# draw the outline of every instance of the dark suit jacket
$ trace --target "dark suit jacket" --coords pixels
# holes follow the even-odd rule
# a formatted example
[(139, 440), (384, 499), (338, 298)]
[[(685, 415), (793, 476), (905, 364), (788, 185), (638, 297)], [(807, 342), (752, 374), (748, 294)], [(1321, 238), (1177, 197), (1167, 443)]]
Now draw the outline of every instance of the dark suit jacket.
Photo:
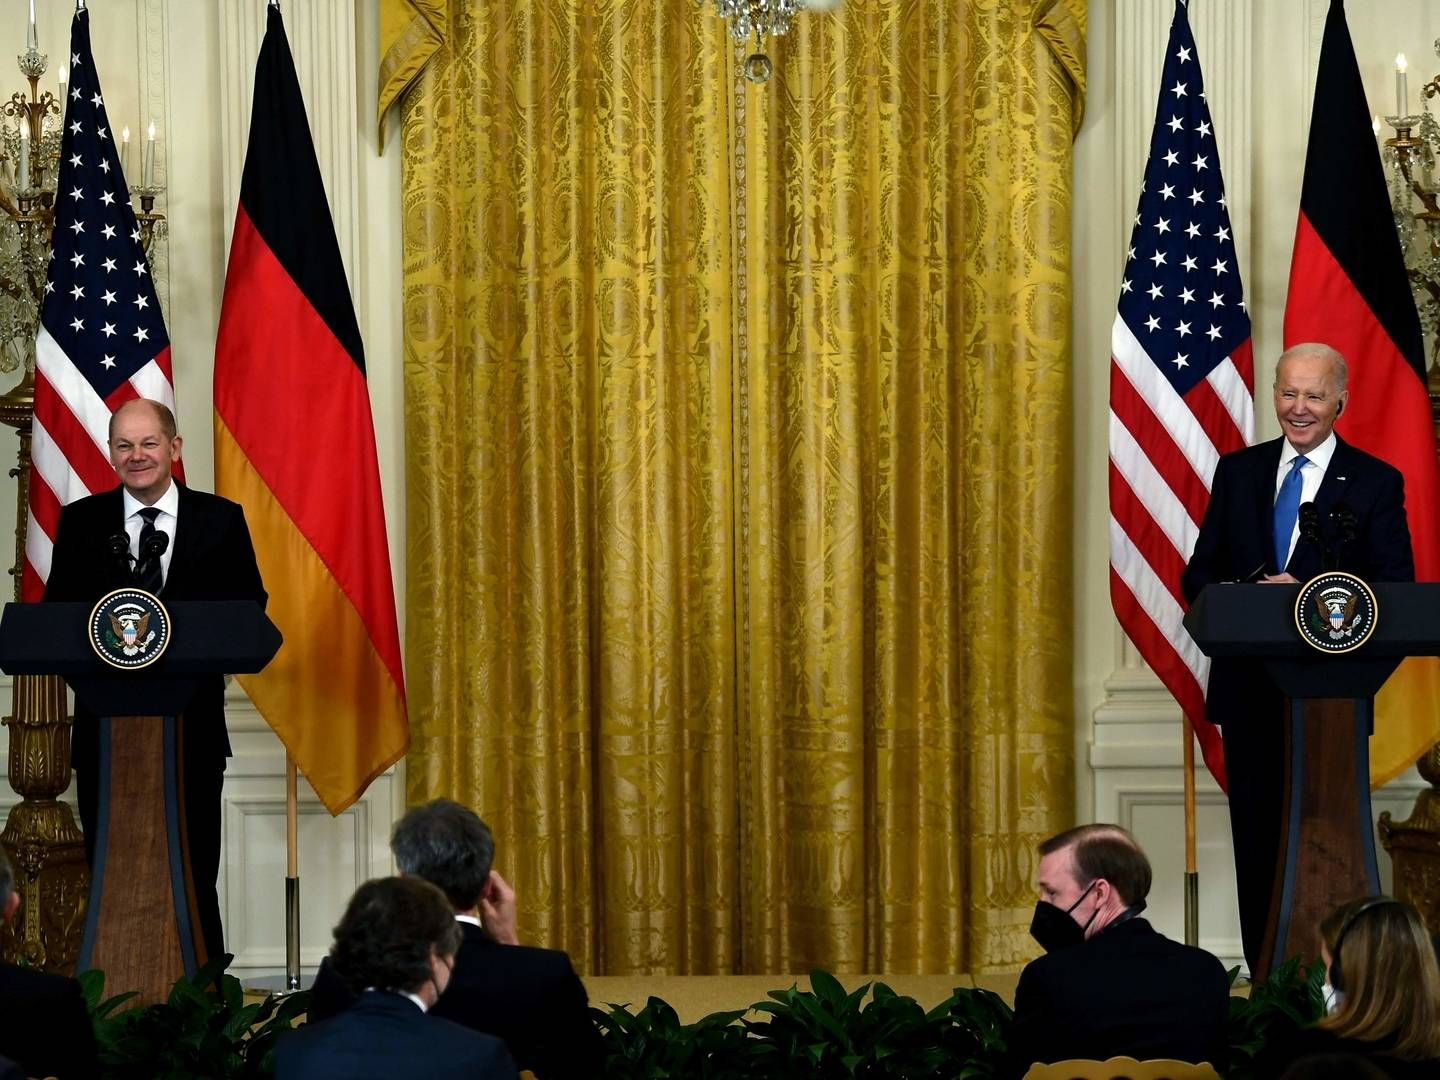
[[(179, 485), (178, 519), (170, 565), (160, 595), (166, 601), (223, 600), (255, 600), (263, 606), (267, 599), (242, 507), (227, 499)], [(124, 528), (122, 487), (75, 501), (63, 508), (56, 534), (51, 569), (44, 596), (45, 601), (92, 602), (116, 588), (133, 584), (128, 568), (109, 553), (108, 538)], [(230, 754), (223, 713), (224, 679), (219, 675), (203, 680), (185, 713), (186, 739), (202, 741), (218, 759)], [(98, 732), (92, 716), (77, 707), (73, 756), (77, 768), (92, 767), (96, 760)]]
[(28, 1075), (36, 1077), (58, 1076), (62, 1080), (93, 1080), (99, 1073), (93, 1029), (77, 982), (69, 978), (0, 963), (0, 1054), (21, 1066)]
[[(1209, 502), (1193, 553), (1181, 580), (1186, 601), (1193, 602), (1205, 585), (1253, 578), (1258, 567), (1270, 576), (1281, 572), (1275, 565), (1273, 511), (1283, 437), (1224, 455), (1216, 466)], [(1335, 452), (1314, 500), (1328, 536), (1334, 535), (1329, 515), (1339, 507), (1347, 507), (1356, 518), (1355, 539), (1338, 551), (1338, 567), (1371, 582), (1414, 581), (1414, 562), (1405, 511), (1403, 475), (1393, 467), (1337, 438)], [(1213, 663), (1206, 704), (1207, 718), (1219, 725), (1229, 718), (1278, 709), (1278, 691), (1270, 691), (1275, 700), (1257, 704), (1258, 686), (1270, 684), (1259, 665), (1248, 661), (1218, 660)], [(1322, 550), (1301, 535), (1284, 570), (1303, 582), (1324, 570)]]
[[(1266, 574), (1278, 574), (1274, 555), (1273, 512), (1282, 438), (1223, 455), (1218, 464), (1212, 482), (1210, 499), (1191, 559), (1181, 580), (1184, 594), (1191, 602), (1206, 584), (1248, 578), (1260, 566)], [(1314, 500), (1323, 522), (1339, 506), (1347, 507), (1356, 517), (1356, 538), (1339, 553), (1340, 568), (1372, 581), (1413, 581), (1414, 565), (1404, 505), (1403, 476), (1393, 467), (1337, 438), (1334, 455)], [(1285, 569), (1302, 582), (1323, 570), (1321, 550), (1302, 535)]]
[(515, 1080), (517, 1070), (502, 1042), (424, 1012), (406, 997), (383, 991), (367, 991), (350, 1009), (328, 1020), (304, 1025), (278, 1040), (275, 1056), (275, 1077), (335, 1080), (403, 1080), (408, 1077), (426, 1080)]
[[(497, 944), (475, 925), (461, 922), (462, 938), (449, 984), (431, 1013), (504, 1040), (520, 1069), (530, 1069), (541, 1080), (599, 1076), (602, 1051), (599, 1035), (589, 1015), (586, 990), (563, 951)], [(326, 959), (321, 965), (314, 984), (309, 1015), (311, 1021), (323, 1020), (347, 1009), (355, 999)]]
[(1158, 933), (1144, 919), (1134, 918), (1108, 928), (1079, 945), (1051, 953), (1030, 963), (1022, 973), (1016, 990), (1014, 1022), (1009, 1036), (1011, 1076), (1022, 1076), (1033, 1062), (1052, 1062), (1070, 1059), (1104, 1059), (1119, 1055), (1210, 1063), (1223, 1073), (1226, 1061), (1226, 1029), (1229, 1011), (1228, 975), (1218, 959), (1208, 952), (1171, 941)]

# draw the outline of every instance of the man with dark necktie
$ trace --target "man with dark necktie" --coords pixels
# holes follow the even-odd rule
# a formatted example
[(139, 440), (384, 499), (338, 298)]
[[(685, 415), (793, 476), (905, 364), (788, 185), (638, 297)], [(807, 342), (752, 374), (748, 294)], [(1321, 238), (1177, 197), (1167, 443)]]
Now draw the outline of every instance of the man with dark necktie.
[[(1225, 455), (1216, 465), (1207, 510), (1181, 584), (1186, 599), (1192, 603), (1204, 586), (1220, 582), (1251, 581), (1282, 583), (1304, 582), (1327, 568), (1348, 571), (1370, 582), (1413, 581), (1414, 565), (1404, 503), (1404, 478), (1397, 469), (1341, 440), (1332, 430), (1349, 397), (1345, 358), (1327, 345), (1307, 342), (1285, 351), (1278, 362), (1272, 396), (1282, 437)], [(1220, 727), (1223, 737), (1243, 945), (1251, 971), (1258, 967), (1273, 889), (1281, 826), (1284, 766), (1284, 700), (1259, 663), (1241, 660), (1214, 660), (1206, 698), (1206, 717)], [(1301, 529), (1306, 503), (1312, 507), (1316, 529)]]
[[(228, 500), (183, 486), (171, 475), (183, 448), (172, 411), (160, 402), (137, 398), (117, 408), (110, 419), (108, 450), (121, 484), (110, 491), (81, 498), (64, 507), (58, 525), (44, 600), (63, 602), (93, 602), (117, 588), (139, 585), (166, 601), (249, 600), (264, 604), (267, 599), (242, 507)], [(201, 931), (209, 955), (223, 953), (223, 932), (216, 890), (220, 854), (221, 792), (226, 759), (230, 751), (223, 710), (224, 680), (219, 674), (202, 679), (179, 721), (187, 840)], [(93, 861), (98, 808), (99, 725), (96, 718), (77, 703), (72, 745), (80, 814), (89, 858)]]

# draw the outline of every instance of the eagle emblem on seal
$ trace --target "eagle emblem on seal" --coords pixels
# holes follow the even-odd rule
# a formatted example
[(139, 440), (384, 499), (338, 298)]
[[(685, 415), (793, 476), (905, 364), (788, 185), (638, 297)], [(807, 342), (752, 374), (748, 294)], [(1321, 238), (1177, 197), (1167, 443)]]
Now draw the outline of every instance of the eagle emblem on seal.
[(152, 643), (156, 635), (149, 631), (150, 612), (137, 613), (133, 608), (122, 608), (119, 612), (113, 611), (108, 614), (112, 631), (118, 640), (117, 644), (125, 656), (134, 656)]
[(1338, 641), (1353, 634), (1359, 622), (1359, 616), (1355, 613), (1359, 597), (1355, 591), (1339, 586), (1318, 591), (1315, 595), (1315, 602), (1321, 622), (1326, 627), (1326, 631), (1330, 639)]

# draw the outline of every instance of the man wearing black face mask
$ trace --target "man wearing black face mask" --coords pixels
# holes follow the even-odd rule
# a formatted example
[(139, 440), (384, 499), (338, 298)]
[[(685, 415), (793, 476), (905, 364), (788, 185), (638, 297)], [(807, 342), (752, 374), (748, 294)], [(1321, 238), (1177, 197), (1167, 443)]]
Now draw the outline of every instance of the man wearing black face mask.
[(1048, 953), (1025, 967), (1017, 987), (1014, 1022), (1009, 1036), (1011, 1076), (1021, 1077), (1032, 1063), (1130, 1056), (1139, 1059), (1166, 1058), (1195, 1062), (1207, 1061), (1224, 1072), (1229, 981), (1222, 964), (1209, 953), (1168, 940), (1140, 918), (1151, 883), (1150, 863), (1132, 836), (1119, 826), (1099, 824), (1077, 827), (1048, 840), (1039, 847), (1038, 901), (1030, 932)]

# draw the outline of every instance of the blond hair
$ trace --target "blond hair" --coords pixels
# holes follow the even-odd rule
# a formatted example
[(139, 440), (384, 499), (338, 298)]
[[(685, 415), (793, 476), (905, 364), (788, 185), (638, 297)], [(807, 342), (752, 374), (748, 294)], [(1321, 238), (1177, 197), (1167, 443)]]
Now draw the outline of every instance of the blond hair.
[(1332, 976), (1338, 965), (1341, 1000), (1335, 1012), (1315, 1025), (1341, 1038), (1378, 1044), (1377, 1051), (1398, 1059), (1419, 1061), (1440, 1058), (1440, 968), (1433, 944), (1415, 908), (1399, 900), (1366, 898), (1342, 905), (1321, 922), (1320, 932), (1331, 958)]

